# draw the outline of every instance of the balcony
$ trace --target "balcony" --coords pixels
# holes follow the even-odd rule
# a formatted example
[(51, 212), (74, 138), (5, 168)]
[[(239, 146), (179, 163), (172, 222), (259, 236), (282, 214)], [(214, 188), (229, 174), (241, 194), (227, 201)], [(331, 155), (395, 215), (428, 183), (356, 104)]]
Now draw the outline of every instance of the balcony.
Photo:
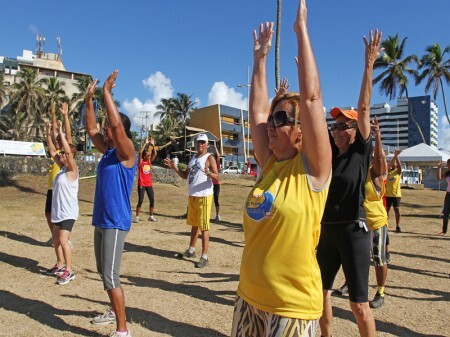
[(235, 148), (243, 148), (243, 142), (240, 140), (232, 140), (224, 138), (222, 138), (222, 146), (230, 147)]
[(234, 132), (238, 133), (242, 133), (242, 126), (239, 124), (231, 124), (222, 122), (221, 125), (222, 131)]

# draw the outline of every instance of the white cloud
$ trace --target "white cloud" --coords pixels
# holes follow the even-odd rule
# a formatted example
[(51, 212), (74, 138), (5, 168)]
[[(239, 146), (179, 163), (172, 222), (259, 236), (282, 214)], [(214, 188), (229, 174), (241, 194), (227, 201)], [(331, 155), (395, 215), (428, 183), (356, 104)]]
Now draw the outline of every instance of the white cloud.
[(149, 89), (153, 97), (146, 99), (144, 103), (138, 98), (134, 98), (130, 100), (126, 99), (123, 104), (124, 108), (127, 112), (127, 114), (132, 120), (133, 129), (140, 129), (142, 123), (146, 124), (146, 120), (138, 117), (146, 115), (141, 111), (149, 111), (148, 115), (147, 126), (159, 122), (159, 118), (154, 115), (156, 111), (156, 107), (160, 102), (162, 98), (169, 98), (173, 96), (174, 89), (171, 84), (171, 80), (165, 76), (162, 72), (158, 71), (142, 81), (145, 88)]
[(219, 104), (227, 105), (233, 107), (241, 109), (247, 109), (247, 99), (242, 93), (238, 92), (233, 88), (228, 87), (224, 82), (215, 82), (212, 87), (208, 95), (208, 105)]

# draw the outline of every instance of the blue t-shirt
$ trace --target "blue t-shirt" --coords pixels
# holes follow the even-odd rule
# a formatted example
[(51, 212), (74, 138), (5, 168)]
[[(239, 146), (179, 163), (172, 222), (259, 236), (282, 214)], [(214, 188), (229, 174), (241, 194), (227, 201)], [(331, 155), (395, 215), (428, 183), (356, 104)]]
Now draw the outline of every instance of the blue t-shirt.
[(115, 148), (107, 151), (102, 157), (98, 165), (92, 224), (96, 227), (129, 231), (131, 226), (131, 207), (130, 198), (137, 166), (136, 164), (130, 168), (125, 167), (119, 160)]

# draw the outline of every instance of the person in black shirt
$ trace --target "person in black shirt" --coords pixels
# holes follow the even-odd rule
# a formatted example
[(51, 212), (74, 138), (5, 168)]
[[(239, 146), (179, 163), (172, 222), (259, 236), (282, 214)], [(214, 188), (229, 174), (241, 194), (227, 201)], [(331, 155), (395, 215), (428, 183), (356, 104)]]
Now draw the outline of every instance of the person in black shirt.
[(335, 123), (331, 126), (330, 141), (332, 148), (332, 178), (326, 205), (322, 220), (321, 234), (317, 251), (317, 258), (321, 271), (324, 300), (324, 309), (320, 320), (321, 336), (328, 337), (332, 335), (332, 316), (331, 293), (335, 276), (342, 265), (349, 290), (350, 306), (357, 322), (360, 335), (370, 337), (375, 335), (375, 322), (368, 301), (368, 277), (370, 265), (370, 236), (365, 220), (365, 210), (363, 204), (365, 197), (365, 183), (369, 166), (372, 149), (372, 144), (370, 136), (370, 101), (372, 89), (372, 75), (374, 62), (380, 53), (379, 45), (381, 41), (382, 34), (377, 29), (373, 35), (371, 30), (369, 42), (364, 36), (365, 50), (365, 65), (357, 111), (335, 108), (331, 109), (331, 116), (335, 119)]

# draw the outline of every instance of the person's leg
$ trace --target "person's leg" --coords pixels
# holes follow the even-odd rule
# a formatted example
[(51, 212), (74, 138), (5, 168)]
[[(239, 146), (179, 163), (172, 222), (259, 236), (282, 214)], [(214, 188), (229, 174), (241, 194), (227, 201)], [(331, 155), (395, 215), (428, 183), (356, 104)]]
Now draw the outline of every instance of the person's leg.
[(351, 309), (357, 322), (359, 333), (361, 337), (376, 337), (376, 332), (375, 321), (371, 310), (368, 302), (358, 303), (353, 302), (349, 301)]
[(442, 234), (446, 234), (447, 233), (448, 225), (448, 220), (450, 213), (450, 193), (448, 192), (445, 197), (444, 204), (443, 219)]
[(71, 250), (68, 242), (71, 232), (67, 230), (61, 230), (63, 229), (59, 230), (59, 241), (61, 245), (63, 256), (65, 261), (66, 269), (68, 272), (72, 272), (72, 268), (71, 264), (72, 260), (72, 250)]
[(394, 210), (396, 223), (396, 231), (401, 231), (399, 230), (400, 228), (400, 221), (401, 217), (399, 208), (401, 207), (397, 206), (394, 206)]
[(141, 209), (142, 204), (144, 199), (144, 194), (145, 192), (143, 187), (142, 186), (138, 186), (138, 203), (136, 207), (136, 220), (134, 220), (138, 222)]
[(51, 213), (52, 195), (52, 190), (48, 190), (47, 193), (46, 197), (45, 210), (45, 214), (48, 226), (50, 230), (50, 233), (53, 234), (53, 224), (51, 221)]
[(63, 262), (64, 258), (62, 249), (61, 244), (59, 238), (60, 227), (58, 225), (54, 224), (53, 225), (53, 229), (52, 236), (54, 244), (55, 253), (56, 255), (57, 261), (56, 266), (60, 269), (64, 266)]
[(377, 284), (377, 292), (373, 300), (369, 302), (370, 308), (377, 308), (381, 307), (384, 303), (384, 289), (386, 281), (387, 275), (387, 253), (386, 249), (387, 235), (387, 225), (382, 227), (371, 232), (371, 246), (372, 257), (374, 265)]
[(215, 219), (218, 221), (220, 221), (220, 206), (219, 202), (220, 188), (220, 184), (217, 184), (213, 186), (214, 190), (214, 201), (216, 213), (216, 215)]
[(331, 293), (335, 277), (341, 265), (341, 257), (336, 245), (340, 238), (342, 230), (343, 230), (341, 225), (322, 225), (321, 233), (317, 250), (317, 259), (321, 273), (323, 293), (323, 311), (319, 323), (322, 336), (328, 337), (332, 335), (332, 324), (333, 316), (332, 312)]
[(190, 241), (189, 247), (190, 246), (195, 248), (196, 244), (200, 231), (198, 226), (192, 226), (191, 230)]
[(202, 256), (207, 256), (208, 252), (209, 242), (209, 230), (203, 230), (201, 231), (202, 235)]
[(356, 320), (361, 337), (375, 336), (375, 324), (368, 300), (368, 280), (370, 265), (370, 233), (364, 228), (360, 228), (359, 223), (354, 223), (345, 227), (345, 232), (348, 239), (341, 246), (342, 266), (348, 286), (350, 306)]
[(148, 196), (150, 204), (149, 207), (150, 217), (153, 217), (154, 215), (154, 208), (155, 204), (154, 191), (152, 186), (148, 187), (146, 187), (147, 196)]
[(122, 332), (127, 332), (125, 308), (125, 298), (123, 290), (120, 283), (120, 267), (125, 239), (128, 232), (126, 231), (121, 231), (117, 229), (106, 229), (102, 231), (104, 236), (103, 241), (103, 250), (102, 255), (103, 261), (102, 272), (105, 290), (106, 289), (111, 302), (111, 306), (116, 316), (116, 330)]

